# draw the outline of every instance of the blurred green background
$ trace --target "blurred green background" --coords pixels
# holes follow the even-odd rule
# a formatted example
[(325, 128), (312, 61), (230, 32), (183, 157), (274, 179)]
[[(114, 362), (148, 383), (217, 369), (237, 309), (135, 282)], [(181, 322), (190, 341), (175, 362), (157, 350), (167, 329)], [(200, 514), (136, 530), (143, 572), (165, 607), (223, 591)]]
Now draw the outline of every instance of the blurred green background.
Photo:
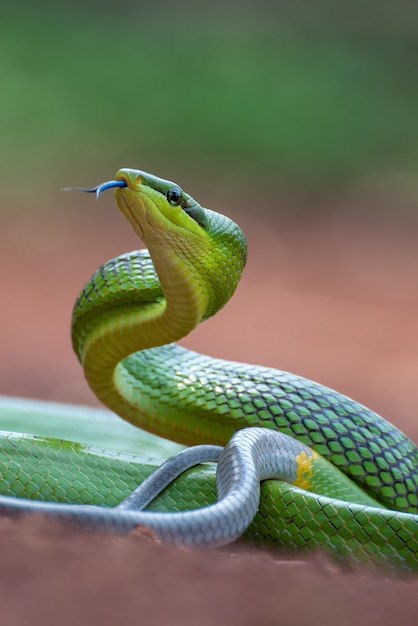
[(279, 192), (308, 194), (355, 188), (394, 188), (398, 193), (416, 196), (418, 153), (418, 82), (417, 78), (418, 6), (414, 1), (344, 0), (207, 2), (131, 1), (11, 2), (3, 1), (0, 26), (0, 158), (3, 204), (9, 198), (31, 200), (31, 207), (43, 203), (60, 186), (94, 184), (124, 165), (150, 170), (189, 186), (192, 180), (208, 187), (212, 184), (232, 195), (238, 187), (251, 193), (257, 188), (270, 198), (278, 197)]

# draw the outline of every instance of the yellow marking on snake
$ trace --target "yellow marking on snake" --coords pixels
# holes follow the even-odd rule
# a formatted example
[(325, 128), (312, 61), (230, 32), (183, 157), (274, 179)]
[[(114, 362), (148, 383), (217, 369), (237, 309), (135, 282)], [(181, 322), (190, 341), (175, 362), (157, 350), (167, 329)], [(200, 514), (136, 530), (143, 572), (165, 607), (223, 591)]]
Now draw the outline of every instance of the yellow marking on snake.
[(297, 465), (296, 474), (296, 478), (292, 485), (306, 490), (310, 490), (311, 481), (313, 474), (312, 466), (314, 462), (318, 458), (318, 454), (313, 451), (311, 455), (308, 456), (307, 452), (304, 449), (301, 453), (296, 456), (295, 460)]

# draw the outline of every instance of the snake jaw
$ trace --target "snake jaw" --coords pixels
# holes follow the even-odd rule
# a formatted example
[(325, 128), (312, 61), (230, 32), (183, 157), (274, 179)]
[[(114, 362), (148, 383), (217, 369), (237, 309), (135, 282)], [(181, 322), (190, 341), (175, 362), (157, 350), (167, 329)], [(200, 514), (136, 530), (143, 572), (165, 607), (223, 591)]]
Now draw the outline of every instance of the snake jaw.
[(131, 225), (134, 231), (139, 237), (144, 242), (144, 232), (139, 219), (136, 213), (132, 210), (130, 205), (124, 195), (119, 193), (115, 195), (117, 204), (119, 208), (122, 213), (127, 219)]

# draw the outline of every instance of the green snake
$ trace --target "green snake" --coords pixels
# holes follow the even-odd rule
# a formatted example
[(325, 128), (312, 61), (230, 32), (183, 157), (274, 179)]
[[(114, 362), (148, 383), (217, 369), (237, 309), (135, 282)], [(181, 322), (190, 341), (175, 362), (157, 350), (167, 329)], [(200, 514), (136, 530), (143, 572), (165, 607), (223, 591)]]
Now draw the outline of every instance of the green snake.
[[(274, 369), (214, 359), (186, 350), (175, 343), (220, 309), (235, 292), (247, 259), (246, 237), (236, 223), (222, 215), (204, 208), (174, 183), (138, 170), (120, 169), (114, 179), (93, 189), (97, 194), (114, 187), (117, 205), (148, 249), (128, 253), (111, 260), (98, 269), (80, 293), (74, 307), (72, 325), (73, 345), (91, 389), (109, 409), (134, 425), (186, 445), (205, 444), (187, 449), (142, 483), (158, 463), (127, 453), (119, 453), (69, 441), (3, 432), (0, 455), (0, 513), (12, 515), (39, 510), (88, 527), (126, 532), (141, 523), (151, 527), (163, 541), (210, 547), (227, 543), (240, 536), (287, 550), (321, 549), (341, 559), (360, 561), (412, 571), (418, 570), (418, 448), (390, 423), (358, 403), (315, 382)], [(186, 468), (204, 462), (202, 466), (183, 473)], [(217, 478), (212, 463), (218, 462)]]

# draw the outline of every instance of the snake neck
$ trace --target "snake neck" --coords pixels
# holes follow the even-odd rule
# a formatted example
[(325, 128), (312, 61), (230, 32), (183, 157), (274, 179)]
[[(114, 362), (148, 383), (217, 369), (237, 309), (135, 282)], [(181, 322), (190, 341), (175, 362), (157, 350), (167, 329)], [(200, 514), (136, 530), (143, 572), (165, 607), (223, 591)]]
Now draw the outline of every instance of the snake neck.
[(86, 379), (92, 390), (103, 403), (122, 417), (139, 426), (149, 427), (147, 414), (141, 396), (140, 383), (122, 362), (132, 354), (177, 341), (192, 331), (203, 320), (217, 312), (232, 295), (239, 281), (246, 258), (245, 237), (234, 223), (218, 225), (222, 217), (213, 214), (213, 227), (210, 235), (194, 250), (176, 250), (166, 245), (126, 254), (109, 261), (96, 272), (81, 292), (74, 307), (72, 335), (74, 348), (83, 366)]
[[(155, 282), (148, 289), (146, 282), (140, 279), (133, 285), (132, 279), (124, 285), (118, 264), (114, 266), (115, 274), (107, 276), (109, 281), (118, 283), (119, 297), (124, 290), (127, 295), (134, 288), (128, 301), (122, 307), (117, 299), (109, 309), (101, 313), (100, 307), (95, 310), (96, 315), (83, 344), (81, 357), (86, 378), (90, 386), (99, 398), (108, 406), (120, 412), (121, 405), (126, 401), (131, 402), (131, 396), (118, 364), (126, 357), (135, 352), (177, 341), (193, 330), (200, 322), (207, 308), (208, 296), (200, 286), (193, 275), (174, 253), (167, 251), (154, 256), (154, 267), (158, 276), (159, 290)], [(143, 263), (144, 271), (147, 264)], [(147, 260), (147, 254), (142, 259)]]

